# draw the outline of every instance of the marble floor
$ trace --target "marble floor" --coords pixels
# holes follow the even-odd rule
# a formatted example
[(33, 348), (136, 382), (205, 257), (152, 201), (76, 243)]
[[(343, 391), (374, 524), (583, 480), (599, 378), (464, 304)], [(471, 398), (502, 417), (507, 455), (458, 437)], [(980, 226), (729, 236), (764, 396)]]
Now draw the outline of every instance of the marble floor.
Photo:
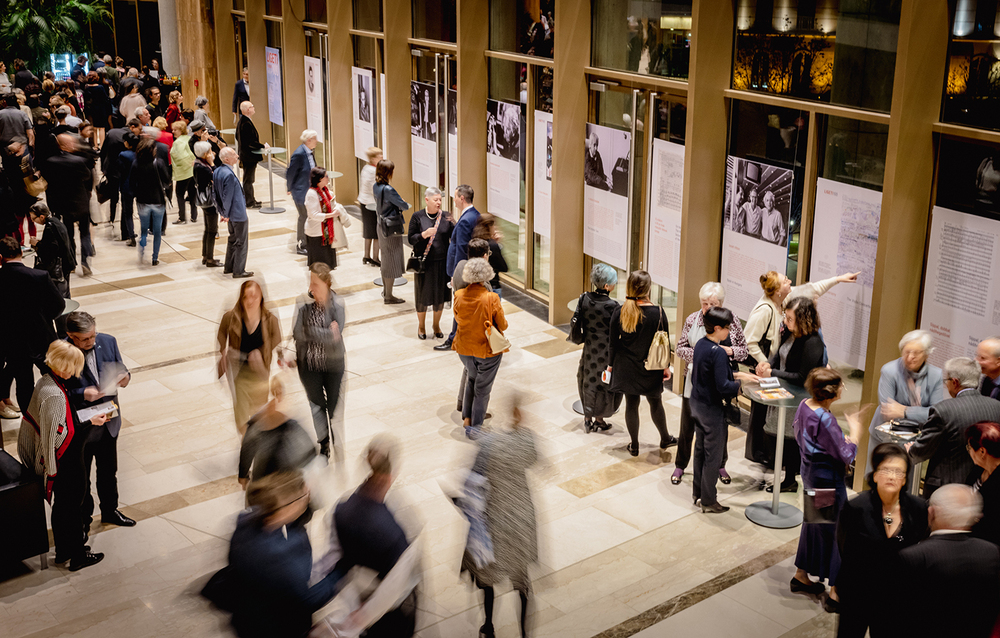
[[(621, 413), (608, 433), (586, 435), (572, 407), (579, 352), (559, 330), (505, 300), (513, 349), (504, 358), (491, 402), (492, 426), (502, 427), (516, 398), (540, 443), (541, 462), (529, 475), (539, 522), (540, 560), (533, 571), (532, 635), (540, 637), (707, 636), (731, 635), (763, 638), (833, 636), (835, 621), (816, 601), (787, 591), (799, 529), (772, 530), (754, 525), (744, 517), (744, 507), (765, 497), (754, 485), (762, 475), (743, 459), (743, 433), (731, 428), (731, 486), (721, 486), (722, 501), (733, 508), (724, 515), (704, 516), (691, 505), (690, 473), (679, 487), (669, 484), (673, 450), (661, 454), (648, 414), (643, 414), (640, 456), (631, 459)], [(140, 522), (132, 529), (93, 526), (90, 544), (107, 557), (101, 564), (72, 574), (59, 564), (42, 571), (36, 558), (0, 576), (0, 637), (229, 636), (227, 621), (196, 595), (207, 578), (225, 563), (229, 537), (245, 498), (236, 480), (239, 443), (228, 390), (214, 375), (217, 321), (234, 302), (240, 282), (200, 265), (201, 222), (169, 226), (157, 267), (139, 264), (135, 250), (113, 240), (110, 226), (94, 228), (93, 277), (73, 279), (74, 298), (98, 320), (98, 330), (114, 335), (134, 377), (119, 397), (125, 422), (118, 442), (121, 509)], [(365, 476), (359, 453), (373, 434), (390, 431), (403, 442), (403, 466), (388, 499), (411, 536), (424, 536), (418, 627), (421, 638), (475, 637), (483, 618), (478, 595), (459, 575), (466, 525), (444, 493), (462, 477), (476, 450), (462, 435), (455, 399), (461, 368), (457, 355), (433, 351), (434, 340), (417, 341), (412, 284), (396, 289), (409, 303), (386, 307), (372, 281), (378, 270), (362, 265), (361, 223), (349, 227), (350, 249), (341, 252), (334, 285), (346, 301), (347, 387), (339, 428), (337, 461), (328, 468), (311, 532), (317, 554), (322, 548), (331, 505)], [(306, 290), (305, 259), (293, 253), (295, 206), (282, 197), (283, 214), (250, 213), (250, 270), (255, 271), (285, 331), (289, 330), (296, 296)], [(517, 636), (517, 596), (508, 589), (497, 591), (497, 636)], [(288, 407), (311, 432), (308, 410), (298, 379), (288, 376)], [(16, 454), (17, 420), (2, 423), (5, 448)], [(665, 394), (670, 428), (676, 432), (680, 398)], [(261, 167), (255, 179), (260, 193), (267, 192), (267, 173)], [(225, 249), (225, 230), (216, 250), (220, 258)], [(782, 494), (784, 501), (797, 502), (801, 495)]]

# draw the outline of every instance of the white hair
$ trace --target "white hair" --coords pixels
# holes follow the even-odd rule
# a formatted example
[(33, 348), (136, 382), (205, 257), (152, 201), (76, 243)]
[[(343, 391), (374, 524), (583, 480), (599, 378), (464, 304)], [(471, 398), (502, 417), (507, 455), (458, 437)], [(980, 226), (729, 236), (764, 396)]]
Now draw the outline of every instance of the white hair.
[(132, 77), (137, 78), (139, 77), (139, 73), (137, 69), (134, 67), (130, 67), (132, 68), (129, 68), (127, 73), (127, 77)]
[(975, 388), (979, 385), (981, 372), (981, 368), (978, 362), (972, 359), (965, 357), (959, 357), (946, 360), (943, 370), (944, 379), (954, 379), (964, 388)]
[(231, 146), (226, 146), (220, 150), (219, 156), (222, 161), (227, 164), (231, 164), (235, 163), (228, 160), (237, 159), (238, 157), (236, 152)]
[(485, 258), (473, 258), (467, 260), (463, 272), (463, 279), (468, 284), (489, 282), (495, 275), (494, 271), (488, 262)]
[(300, 138), (301, 143), (305, 143), (312, 139), (318, 139), (318, 134), (315, 130), (307, 129), (301, 133)]
[(148, 110), (145, 107), (141, 106), (137, 107), (133, 110), (132, 117), (137, 119), (141, 119), (140, 114), (144, 113), (148, 114)]
[(720, 304), (723, 304), (725, 300), (725, 288), (718, 282), (707, 282), (700, 288), (699, 295), (699, 299), (702, 301), (706, 301), (714, 297)]
[(143, 136), (154, 138), (158, 138), (162, 132), (157, 128), (153, 126), (144, 126), (141, 132)]
[(930, 332), (923, 330), (912, 330), (903, 336), (899, 343), (899, 347), (900, 353), (909, 343), (917, 342), (925, 353), (929, 354), (932, 350), (932, 336)]
[(209, 153), (212, 149), (211, 143), (204, 141), (197, 141), (193, 146), (193, 150), (196, 157), (202, 158)]
[(955, 483), (945, 485), (934, 491), (930, 498), (930, 507), (933, 511), (933, 527), (936, 531), (940, 529), (951, 530), (969, 530), (982, 516), (982, 496), (968, 485)]
[(198, 96), (195, 101), (195, 106), (197, 107), (201, 107), (205, 106), (209, 103), (208, 99), (204, 96)]
[(442, 192), (439, 188), (435, 187), (429, 187), (425, 190), (424, 197), (429, 198), (435, 196), (443, 196)]

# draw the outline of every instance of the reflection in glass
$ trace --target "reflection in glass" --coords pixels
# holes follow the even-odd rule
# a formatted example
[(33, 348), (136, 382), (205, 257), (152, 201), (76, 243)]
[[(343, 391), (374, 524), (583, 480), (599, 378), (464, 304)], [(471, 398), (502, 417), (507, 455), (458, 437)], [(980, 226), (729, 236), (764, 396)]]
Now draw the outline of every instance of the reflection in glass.
[(872, 123), (831, 116), (825, 119), (825, 149), (821, 161), (820, 175), (825, 178), (878, 191), (882, 190), (886, 151), (888, 139), (888, 125)]
[[(327, 4), (326, 0), (305, 0), (305, 21), (325, 24), (327, 21)], [(379, 3), (371, 3), (374, 4), (381, 4)]]
[(593, 66), (674, 78), (687, 79), (689, 66), (692, 5), (692, 0), (678, 0), (674, 2), (594, 2), (592, 9), (592, 47), (591, 56)]
[(383, 18), (382, 9), (382, 2), (378, 1), (364, 0), (353, 0), (353, 23), (355, 29), (377, 32), (382, 32), (383, 28), (382, 23)]
[(733, 68), (733, 88), (766, 92), (825, 101), (886, 112), (890, 109), (900, 6), (898, 2), (864, 2), (833, 0), (738, 0), (736, 11), (736, 45)]
[(412, 0), (413, 38), (451, 42), (455, 42), (456, 24), (456, 0)]
[(512, 52), (552, 59), (554, 36), (554, 0), (490, 0), (490, 50)]
[(945, 137), (941, 139), (937, 186), (936, 205), (953, 210), (970, 213), (1000, 220), (1000, 146), (989, 144), (984, 142), (960, 140)]
[(994, 0), (959, 0), (955, 9), (949, 52), (948, 73), (943, 102), (942, 117), (943, 121), (996, 130), (1000, 128), (1000, 24), (998, 3)]

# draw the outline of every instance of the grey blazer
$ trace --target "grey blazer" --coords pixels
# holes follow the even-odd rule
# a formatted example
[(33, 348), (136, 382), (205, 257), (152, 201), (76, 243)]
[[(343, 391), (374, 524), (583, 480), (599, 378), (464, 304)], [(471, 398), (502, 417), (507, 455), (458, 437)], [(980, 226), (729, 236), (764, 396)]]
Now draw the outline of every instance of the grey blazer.
[(929, 461), (925, 478), (924, 496), (928, 497), (938, 487), (951, 483), (970, 483), (969, 479), (975, 467), (966, 449), (965, 431), (969, 426), (983, 421), (1000, 422), (1000, 401), (982, 396), (976, 388), (968, 388), (961, 391), (957, 397), (946, 399), (930, 408), (930, 417), (908, 452), (914, 462)]

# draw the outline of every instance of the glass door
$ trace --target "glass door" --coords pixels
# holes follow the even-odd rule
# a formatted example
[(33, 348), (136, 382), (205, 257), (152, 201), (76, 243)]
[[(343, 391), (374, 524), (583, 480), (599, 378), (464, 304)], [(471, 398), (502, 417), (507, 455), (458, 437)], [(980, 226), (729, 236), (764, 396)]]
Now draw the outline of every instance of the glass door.
[(457, 148), (456, 61), (453, 55), (424, 48), (412, 48), (412, 59), (410, 100), (411, 122), (411, 145), (414, 203), (414, 209), (418, 210), (423, 207), (424, 191), (431, 186), (441, 189), (444, 194), (443, 204), (448, 211), (452, 209), (451, 197), (457, 177)]
[(330, 135), (330, 97), (328, 63), (329, 43), (328, 34), (322, 30), (305, 28), (306, 56), (320, 59), (320, 77), (314, 79), (310, 74), (311, 68), (306, 70), (307, 118), (308, 122), (309, 105), (308, 96), (315, 88), (313, 83), (320, 83), (319, 91), (322, 101), (322, 131), (314, 153), (318, 165), (326, 167), (333, 167), (332, 146), (326, 142)]
[[(245, 16), (233, 14), (235, 47), (237, 66), (237, 76), (241, 74), (243, 69), (249, 67), (249, 63), (247, 49), (247, 37), (246, 20)], [(234, 78), (234, 82), (239, 78)]]
[[(382, 150), (386, 158), (391, 159), (386, 148), (384, 127), (385, 111), (383, 103), (384, 74), (383, 55), (384, 51), (383, 40), (379, 38), (354, 35), (353, 39), (354, 57), (354, 66), (360, 68), (368, 70), (372, 75), (372, 92), (374, 96), (371, 105), (373, 135), (374, 145)], [(359, 174), (367, 163), (366, 159), (356, 158), (358, 165)]]

